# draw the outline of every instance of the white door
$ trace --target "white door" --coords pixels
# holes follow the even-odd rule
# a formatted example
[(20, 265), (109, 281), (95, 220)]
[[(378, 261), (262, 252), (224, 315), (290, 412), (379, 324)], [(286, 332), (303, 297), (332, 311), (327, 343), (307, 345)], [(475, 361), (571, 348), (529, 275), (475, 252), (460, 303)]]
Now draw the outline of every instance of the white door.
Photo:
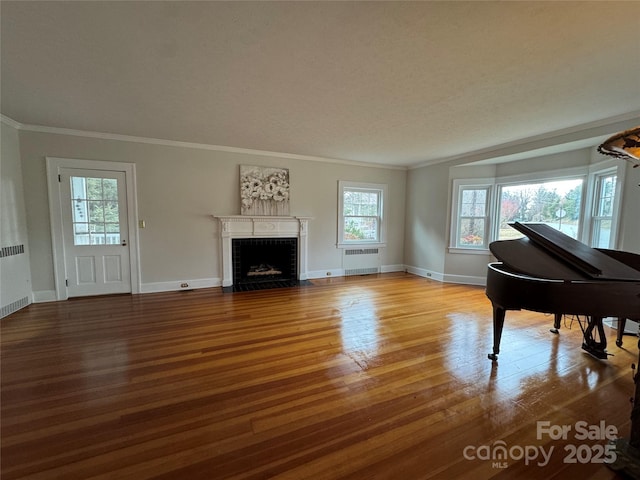
[(131, 293), (130, 249), (128, 231), (128, 216), (126, 178), (124, 171), (90, 170), (72, 168), (59, 168), (60, 201), (62, 221), (62, 229), (67, 291), (69, 297), (123, 293)]

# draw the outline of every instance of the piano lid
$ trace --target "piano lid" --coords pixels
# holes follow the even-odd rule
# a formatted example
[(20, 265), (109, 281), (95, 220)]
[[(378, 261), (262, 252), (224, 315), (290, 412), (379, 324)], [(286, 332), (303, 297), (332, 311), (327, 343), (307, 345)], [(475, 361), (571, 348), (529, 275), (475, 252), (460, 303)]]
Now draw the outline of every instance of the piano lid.
[[(500, 260), (512, 267), (522, 272), (540, 276), (544, 278), (559, 278), (567, 280), (578, 280), (574, 275), (569, 275), (570, 269), (579, 272), (584, 279), (631, 281), (640, 281), (640, 271), (629, 266), (596, 249), (590, 247), (545, 224), (537, 223), (523, 223), (515, 222), (509, 224), (528, 237), (528, 241), (524, 239), (493, 242), (490, 246), (492, 253)], [(541, 250), (551, 257), (545, 262), (540, 254), (526, 255), (531, 246), (535, 246), (537, 250)], [(553, 268), (553, 258), (567, 264), (570, 268)]]

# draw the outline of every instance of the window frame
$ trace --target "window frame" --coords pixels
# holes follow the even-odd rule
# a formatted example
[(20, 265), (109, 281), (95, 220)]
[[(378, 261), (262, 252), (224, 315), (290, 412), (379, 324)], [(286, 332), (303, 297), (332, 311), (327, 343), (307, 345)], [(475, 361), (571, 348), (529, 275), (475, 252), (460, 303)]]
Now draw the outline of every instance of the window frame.
[(584, 221), (585, 227), (582, 242), (594, 248), (593, 246), (594, 234), (596, 222), (604, 217), (596, 214), (597, 209), (600, 198), (599, 191), (599, 187), (603, 178), (615, 175), (616, 177), (614, 201), (610, 218), (611, 222), (611, 230), (609, 244), (607, 247), (597, 247), (600, 248), (617, 249), (619, 245), (618, 237), (620, 218), (621, 213), (620, 208), (623, 192), (625, 170), (624, 165), (621, 165), (619, 161), (613, 160), (609, 160), (591, 165), (589, 169), (588, 182), (588, 187), (585, 202), (586, 206), (584, 210)]
[(575, 170), (566, 170), (562, 173), (556, 172), (550, 172), (545, 176), (543, 171), (540, 174), (528, 175), (521, 177), (506, 177), (499, 179), (496, 185), (495, 214), (495, 218), (494, 227), (492, 231), (492, 241), (499, 241), (500, 217), (500, 206), (503, 188), (508, 187), (535, 184), (540, 184), (559, 181), (579, 179), (583, 179), (583, 186), (579, 209), (580, 213), (580, 222), (576, 240), (582, 241), (585, 230), (585, 204), (586, 192), (589, 187), (589, 180), (586, 174), (583, 168)]
[[(502, 188), (506, 186), (548, 182), (582, 177), (584, 179), (582, 196), (580, 204), (580, 225), (577, 239), (581, 242), (591, 246), (595, 222), (598, 218), (594, 213), (597, 206), (597, 194), (598, 180), (607, 176), (616, 175), (615, 197), (611, 219), (612, 222), (609, 249), (617, 249), (619, 245), (619, 234), (622, 199), (624, 194), (623, 189), (625, 182), (625, 163), (615, 159), (593, 163), (588, 166), (544, 171), (526, 174), (491, 178), (458, 178), (453, 180), (451, 200), (451, 208), (449, 212), (450, 230), (449, 253), (473, 254), (490, 254), (488, 244), (497, 240), (499, 227), (500, 200)], [(491, 187), (491, 198), (488, 213), (490, 225), (487, 240), (487, 249), (456, 245), (460, 220), (459, 203), (462, 187)]]
[[(489, 244), (491, 240), (492, 224), (492, 219), (494, 218), (495, 202), (494, 196), (495, 188), (495, 178), (480, 178), (478, 179), (454, 179), (453, 184), (452, 207), (451, 211), (452, 215), (450, 229), (449, 253), (454, 253), (477, 254), (489, 254)], [(485, 209), (485, 216), (483, 218), (485, 222), (484, 244), (477, 246), (461, 245), (458, 243), (462, 217), (460, 210), (462, 206), (461, 198), (464, 190), (483, 190), (487, 191)]]
[[(360, 246), (367, 247), (386, 247), (386, 227), (385, 216), (387, 192), (388, 188), (386, 184), (366, 183), (340, 180), (338, 183), (338, 215), (337, 248), (351, 248)], [(344, 210), (344, 195), (345, 191), (359, 191), (377, 194), (379, 199), (377, 220), (378, 224), (377, 238), (369, 240), (348, 240), (344, 238), (345, 231), (344, 226), (345, 219)]]

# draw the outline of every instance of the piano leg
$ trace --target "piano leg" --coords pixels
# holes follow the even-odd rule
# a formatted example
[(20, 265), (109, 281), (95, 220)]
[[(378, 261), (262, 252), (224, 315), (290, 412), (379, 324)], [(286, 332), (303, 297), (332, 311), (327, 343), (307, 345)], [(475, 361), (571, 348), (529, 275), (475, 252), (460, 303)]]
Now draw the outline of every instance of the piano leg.
[(557, 334), (559, 333), (559, 329), (561, 326), (562, 313), (555, 313), (554, 316), (554, 325), (552, 329), (550, 329), (551, 334), (552, 333)]
[(618, 317), (617, 331), (616, 346), (621, 347), (623, 343), (623, 338), (624, 332), (626, 325), (626, 318), (622, 318)]
[[(601, 359), (605, 359), (609, 356), (606, 351), (607, 342), (602, 321), (602, 317), (590, 317), (590, 319), (587, 327), (583, 333), (583, 340), (582, 349), (597, 358)], [(595, 329), (597, 329), (599, 340), (596, 341), (593, 334)]]
[(501, 338), (502, 333), (504, 324), (505, 314), (505, 309), (493, 304), (493, 337), (494, 341), (493, 346), (493, 353), (488, 354), (488, 358), (495, 361), (498, 357)]

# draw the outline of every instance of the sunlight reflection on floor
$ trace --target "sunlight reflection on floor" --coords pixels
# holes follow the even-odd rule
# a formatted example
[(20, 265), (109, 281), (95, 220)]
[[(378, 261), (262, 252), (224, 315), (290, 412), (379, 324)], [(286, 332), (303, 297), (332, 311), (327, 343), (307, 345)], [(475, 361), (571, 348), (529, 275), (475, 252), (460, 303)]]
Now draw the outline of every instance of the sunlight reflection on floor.
[(339, 310), (341, 318), (341, 334), (342, 348), (345, 353), (355, 359), (353, 355), (357, 356), (360, 360), (367, 362), (377, 356), (379, 347), (379, 319), (376, 306), (367, 294), (365, 288), (363, 292), (350, 291), (342, 297), (339, 303)]

